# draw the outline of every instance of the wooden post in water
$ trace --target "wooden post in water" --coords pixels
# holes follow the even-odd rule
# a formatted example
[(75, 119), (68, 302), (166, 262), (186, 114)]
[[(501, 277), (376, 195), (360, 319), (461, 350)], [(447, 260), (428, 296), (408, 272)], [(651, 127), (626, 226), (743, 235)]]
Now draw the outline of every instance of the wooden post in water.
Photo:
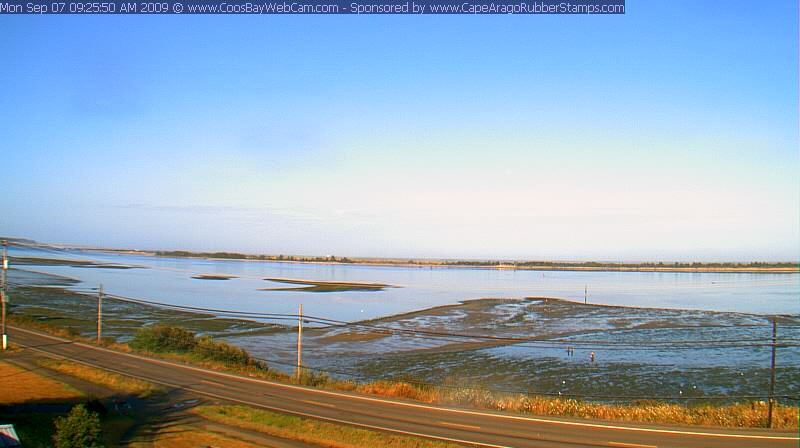
[(296, 378), (299, 382), (301, 378), (301, 363), (302, 341), (302, 329), (303, 313), (302, 304), (299, 305), (298, 320), (298, 324), (297, 347), (297, 359), (296, 374)]
[(774, 396), (776, 377), (776, 359), (777, 337), (777, 320), (773, 316), (772, 323), (773, 323), (772, 330), (772, 339), (771, 362), (771, 375), (768, 407), (767, 428), (772, 428), (773, 412), (773, 408), (775, 400)]

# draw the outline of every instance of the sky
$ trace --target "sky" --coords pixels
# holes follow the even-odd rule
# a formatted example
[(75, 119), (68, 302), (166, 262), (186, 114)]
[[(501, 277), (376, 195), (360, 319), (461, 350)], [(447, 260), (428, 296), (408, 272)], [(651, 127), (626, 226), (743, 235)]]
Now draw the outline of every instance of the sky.
[(0, 16), (0, 234), (52, 242), (109, 247), (345, 256), (586, 260), (798, 260), (800, 252), (800, 153), (798, 149), (798, 6), (794, 0), (768, 2), (665, 0), (629, 0), (625, 16)]

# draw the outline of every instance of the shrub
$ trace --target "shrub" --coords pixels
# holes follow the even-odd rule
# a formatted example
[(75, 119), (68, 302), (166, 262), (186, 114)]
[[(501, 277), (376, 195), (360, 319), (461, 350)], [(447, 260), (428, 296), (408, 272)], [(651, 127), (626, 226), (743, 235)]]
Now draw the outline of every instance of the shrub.
[(210, 336), (197, 336), (192, 332), (183, 328), (159, 325), (139, 329), (129, 345), (135, 349), (155, 353), (184, 353), (201, 360), (214, 361), (231, 365), (253, 367), (264, 370), (268, 369), (265, 363), (251, 357), (246, 350), (221, 341), (216, 341)]
[(194, 333), (179, 327), (175, 327), (159, 325), (139, 329), (130, 344), (132, 348), (156, 353), (163, 352), (185, 352), (192, 351), (197, 344)]
[(327, 374), (323, 372), (319, 372), (319, 373), (309, 369), (302, 368), (300, 371), (299, 384), (308, 386), (317, 387), (321, 387), (326, 385), (330, 382), (330, 378)]
[(88, 411), (85, 406), (81, 404), (74, 407), (66, 417), (59, 417), (55, 422), (55, 432), (53, 439), (55, 447), (60, 448), (98, 448), (103, 446), (100, 440), (101, 429), (99, 417), (96, 413)]
[(194, 349), (195, 354), (204, 359), (208, 359), (232, 364), (249, 365), (253, 365), (254, 361), (244, 349), (222, 342), (215, 341), (209, 336), (204, 336), (197, 339)]

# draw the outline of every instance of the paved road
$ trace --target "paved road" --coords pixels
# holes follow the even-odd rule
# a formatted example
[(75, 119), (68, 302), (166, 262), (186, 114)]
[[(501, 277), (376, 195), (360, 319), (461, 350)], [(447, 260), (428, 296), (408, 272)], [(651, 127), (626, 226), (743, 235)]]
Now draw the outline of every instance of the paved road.
[(95, 347), (11, 326), (9, 339), (18, 344), (43, 352), (125, 374), (170, 387), (179, 388), (195, 394), (290, 414), (375, 429), (457, 442), (484, 447), (605, 447), (628, 448), (672, 447), (689, 448), (695, 447), (716, 448), (799, 447), (800, 443), (797, 433), (760, 430), (703, 429), (692, 427), (674, 427), (553, 418), (540, 418), (503, 414), (486, 411), (437, 407), (424, 404), (301, 387), (244, 377), (201, 369)]

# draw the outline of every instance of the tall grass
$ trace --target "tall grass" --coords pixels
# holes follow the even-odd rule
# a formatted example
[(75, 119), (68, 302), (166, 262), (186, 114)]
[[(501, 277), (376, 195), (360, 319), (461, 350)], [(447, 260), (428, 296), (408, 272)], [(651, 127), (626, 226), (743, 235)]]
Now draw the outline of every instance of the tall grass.
[(151, 383), (141, 380), (125, 376), (104, 370), (65, 360), (41, 360), (36, 363), (43, 367), (71, 376), (93, 383), (102, 385), (114, 390), (137, 396), (144, 398), (161, 392), (161, 389)]
[[(560, 416), (636, 422), (647, 422), (669, 424), (733, 427), (767, 427), (767, 404), (759, 401), (727, 404), (698, 403), (694, 405), (670, 403), (648, 400), (629, 403), (603, 403), (563, 398), (521, 394), (512, 394), (494, 391), (484, 386), (477, 387), (463, 386), (439, 386), (406, 381), (396, 381), (382, 380), (364, 383), (331, 379), (326, 374), (302, 371), (299, 383), (310, 386), (412, 400), (435, 405), (456, 406), (537, 415)], [(776, 404), (773, 410), (773, 429), (798, 429), (798, 405)]]
[[(380, 381), (357, 386), (357, 391), (391, 397), (404, 398), (442, 405), (452, 405), (539, 415), (562, 416), (636, 422), (733, 427), (765, 427), (767, 423), (767, 404), (763, 402), (751, 402), (715, 405), (707, 403), (688, 405), (651, 401), (635, 403), (602, 403), (531, 395), (499, 393), (485, 388), (472, 388), (468, 387), (448, 388), (419, 385), (406, 382)], [(798, 406), (776, 404), (773, 411), (773, 427), (780, 429), (798, 429)]]
[(200, 406), (191, 411), (206, 419), (279, 437), (331, 448), (387, 447), (402, 448), (456, 448), (460, 446), (452, 443), (433, 441), (415, 437), (390, 434), (291, 416), (236, 405), (234, 406)]
[[(71, 327), (66, 328), (46, 323), (27, 316), (18, 315), (6, 316), (9, 324), (33, 329), (58, 337), (93, 344), (97, 343), (97, 339), (84, 336), (76, 329)], [(117, 343), (115, 339), (111, 337), (103, 337), (100, 341), (100, 345), (120, 351), (126, 352), (130, 352), (131, 348), (127, 344)]]

